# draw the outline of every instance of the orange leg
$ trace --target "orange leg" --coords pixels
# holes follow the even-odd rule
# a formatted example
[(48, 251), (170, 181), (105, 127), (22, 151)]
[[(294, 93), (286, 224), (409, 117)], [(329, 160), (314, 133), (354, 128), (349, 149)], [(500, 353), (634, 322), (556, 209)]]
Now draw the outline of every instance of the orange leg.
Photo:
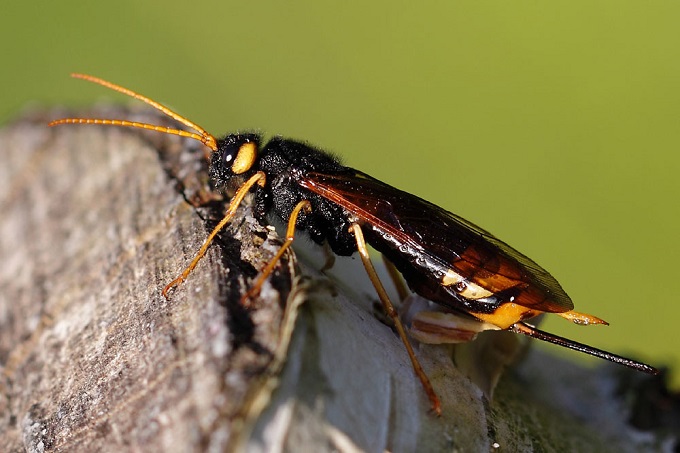
[(214, 238), (219, 232), (234, 216), (238, 207), (245, 196), (254, 185), (258, 184), (263, 187), (266, 179), (264, 172), (257, 172), (240, 187), (232, 199), (225, 215), (218, 225), (214, 228), (188, 267), (176, 278), (172, 281), (163, 289), (162, 293), (164, 297), (168, 298), (168, 293), (170, 289), (186, 280), (186, 279), (196, 266), (200, 260), (205, 254), (209, 246)]
[(250, 300), (258, 295), (265, 280), (273, 271), (278, 262), (284, 254), (292, 245), (294, 238), (296, 224), (300, 211), (304, 209), (307, 213), (311, 212), (311, 204), (306, 199), (298, 203), (293, 210), (289, 218), (286, 234), (286, 240), (275, 256), (270, 260), (260, 273), (259, 277), (249, 290), (243, 297), (241, 300), (241, 304), (246, 307), (250, 305), (249, 300)]
[(350, 231), (354, 234), (360, 256), (371, 281), (377, 292), (387, 314), (391, 318), (400, 337), (406, 348), (416, 374), (420, 380), (430, 400), (433, 410), (437, 415), (441, 415), (441, 405), (439, 400), (430, 381), (419, 362), (408, 339), (404, 328), (399, 317), (390, 300), (379, 278), (371, 261), (366, 245), (361, 228), (358, 224), (354, 224), (350, 227)]

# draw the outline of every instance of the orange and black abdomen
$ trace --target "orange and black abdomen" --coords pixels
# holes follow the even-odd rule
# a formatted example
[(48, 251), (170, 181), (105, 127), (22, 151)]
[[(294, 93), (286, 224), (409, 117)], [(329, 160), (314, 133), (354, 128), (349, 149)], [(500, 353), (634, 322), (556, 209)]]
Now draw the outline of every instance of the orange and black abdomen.
[[(535, 262), (477, 226), (425, 200), (397, 189), (356, 170), (349, 168), (347, 172), (335, 174), (307, 173), (298, 183), (303, 187), (343, 207), (361, 224), (368, 243), (392, 261), (402, 274), (412, 290), (428, 299), (450, 308), (487, 316), (477, 316), (499, 325), (534, 316), (542, 312), (565, 312), (574, 308), (571, 300), (555, 279)], [(499, 310), (512, 311), (508, 320), (494, 320), (492, 315)]]

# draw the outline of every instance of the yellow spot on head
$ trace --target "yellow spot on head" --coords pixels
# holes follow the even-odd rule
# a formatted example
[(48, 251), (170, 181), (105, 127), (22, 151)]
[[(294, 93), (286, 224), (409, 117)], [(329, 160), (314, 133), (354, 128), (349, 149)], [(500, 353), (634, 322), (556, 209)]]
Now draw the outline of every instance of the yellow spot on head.
[(257, 146), (255, 142), (247, 142), (242, 144), (239, 149), (231, 169), (234, 174), (241, 174), (251, 169), (256, 160), (257, 154)]

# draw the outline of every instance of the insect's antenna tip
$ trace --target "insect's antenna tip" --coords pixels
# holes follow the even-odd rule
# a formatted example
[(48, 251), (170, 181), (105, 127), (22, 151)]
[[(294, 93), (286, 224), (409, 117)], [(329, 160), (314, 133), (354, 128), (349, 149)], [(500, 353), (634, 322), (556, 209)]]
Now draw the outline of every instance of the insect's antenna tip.
[(87, 74), (74, 72), (70, 73), (70, 77), (78, 79), (89, 80), (91, 81), (98, 80), (98, 78)]

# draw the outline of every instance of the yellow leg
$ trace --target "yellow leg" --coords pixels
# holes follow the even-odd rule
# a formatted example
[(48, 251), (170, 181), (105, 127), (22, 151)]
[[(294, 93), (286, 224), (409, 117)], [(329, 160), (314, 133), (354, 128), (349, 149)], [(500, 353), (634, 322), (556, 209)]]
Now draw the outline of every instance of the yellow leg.
[(437, 415), (441, 415), (441, 406), (438, 398), (430, 381), (416, 357), (397, 312), (394, 308), (371, 262), (361, 228), (358, 224), (354, 224), (350, 227), (350, 231), (354, 234), (358, 250), (367, 273), (377, 292), (387, 314), (391, 318), (400, 337), (406, 348), (416, 374), (420, 380), (431, 403), (432, 409)]
[(245, 196), (254, 185), (258, 184), (263, 188), (266, 180), (264, 172), (258, 172), (247, 180), (237, 191), (231, 201), (224, 217), (220, 222), (213, 230), (208, 237), (188, 267), (176, 278), (172, 281), (163, 289), (162, 293), (164, 297), (168, 298), (168, 293), (170, 289), (186, 280), (186, 279), (196, 266), (200, 260), (205, 254), (209, 246), (214, 238), (219, 232), (234, 216), (238, 207)]
[(305, 212), (311, 212), (311, 205), (308, 200), (303, 200), (296, 205), (289, 218), (286, 234), (286, 240), (275, 256), (270, 260), (260, 273), (259, 277), (249, 290), (243, 297), (241, 300), (241, 304), (247, 307), (250, 305), (249, 300), (255, 297), (259, 294), (262, 285), (266, 279), (273, 271), (278, 262), (286, 251), (291, 247), (294, 239), (295, 229), (298, 216), (301, 210), (305, 209)]

